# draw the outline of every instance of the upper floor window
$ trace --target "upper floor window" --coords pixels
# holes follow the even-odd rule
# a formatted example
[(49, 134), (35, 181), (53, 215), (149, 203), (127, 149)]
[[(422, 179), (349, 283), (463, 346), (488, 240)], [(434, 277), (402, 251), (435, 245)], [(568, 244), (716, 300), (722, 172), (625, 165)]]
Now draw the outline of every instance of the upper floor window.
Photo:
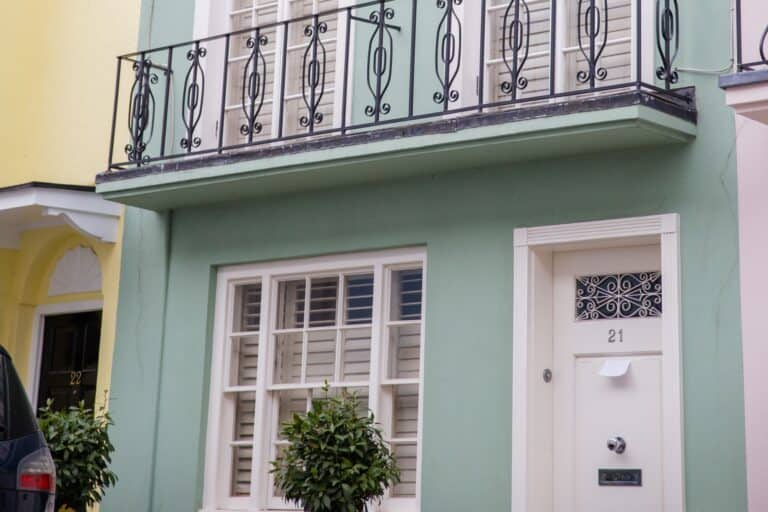
[(397, 251), (224, 269), (219, 276), (210, 404), (205, 487), (206, 508), (222, 510), (282, 510), (291, 508), (276, 489), (268, 470), (270, 461), (275, 459), (288, 444), (281, 436), (281, 425), (295, 414), (305, 414), (315, 400), (324, 398), (326, 381), (334, 394), (344, 390), (355, 392), (380, 423), (401, 470), (401, 482), (389, 490), (382, 511), (418, 511), (419, 498), (421, 390), (423, 369), (424, 253), (418, 250)]
[[(340, 38), (346, 37), (344, 23), (339, 23), (343, 16), (336, 11), (345, 0), (232, 0), (230, 12), (212, 11), (211, 16), (227, 14), (226, 32), (260, 27), (264, 30), (241, 33), (235, 36), (231, 44), (228, 67), (230, 76), (224, 125), (225, 144), (232, 145), (272, 139), (277, 133), (288, 137), (338, 124), (341, 87), (339, 81), (343, 75), (335, 73), (345, 65), (337, 61), (344, 53), (336, 50), (340, 47)], [(322, 80), (321, 86), (308, 91), (308, 82), (315, 79)], [(312, 60), (318, 65), (309, 70)]]

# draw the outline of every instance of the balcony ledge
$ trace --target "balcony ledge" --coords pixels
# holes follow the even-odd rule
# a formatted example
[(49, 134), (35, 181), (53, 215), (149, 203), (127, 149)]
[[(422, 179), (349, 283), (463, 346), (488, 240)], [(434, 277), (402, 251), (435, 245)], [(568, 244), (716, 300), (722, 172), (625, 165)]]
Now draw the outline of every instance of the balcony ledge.
[(752, 71), (745, 71), (719, 77), (720, 87), (726, 91), (726, 103), (733, 108), (736, 113), (764, 124), (768, 124), (768, 70), (763, 69)]
[(516, 109), (504, 112), (457, 116), (425, 123), (408, 125), (233, 152), (220, 155), (196, 157), (126, 170), (105, 172), (97, 176), (97, 192), (109, 200), (152, 210), (164, 210), (194, 205), (392, 179), (423, 174), (489, 167), (524, 161), (612, 151), (639, 147), (688, 142), (696, 136), (697, 113), (692, 89), (676, 91), (690, 97), (689, 103), (662, 94), (636, 90)]

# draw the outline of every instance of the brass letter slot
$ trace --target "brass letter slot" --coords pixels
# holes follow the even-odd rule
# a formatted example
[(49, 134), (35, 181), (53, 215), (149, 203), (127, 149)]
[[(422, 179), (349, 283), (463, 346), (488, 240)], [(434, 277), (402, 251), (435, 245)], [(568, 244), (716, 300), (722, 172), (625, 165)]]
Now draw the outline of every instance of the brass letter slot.
[(642, 486), (642, 470), (638, 469), (598, 469), (598, 482), (599, 486)]

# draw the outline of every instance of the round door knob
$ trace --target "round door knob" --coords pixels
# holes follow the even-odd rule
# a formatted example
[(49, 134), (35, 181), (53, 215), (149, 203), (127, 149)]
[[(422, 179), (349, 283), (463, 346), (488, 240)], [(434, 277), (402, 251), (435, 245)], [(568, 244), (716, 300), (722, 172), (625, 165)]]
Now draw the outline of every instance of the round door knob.
[(611, 451), (617, 454), (621, 454), (625, 452), (626, 448), (626, 441), (622, 437), (619, 436), (611, 438), (607, 441), (607, 448)]

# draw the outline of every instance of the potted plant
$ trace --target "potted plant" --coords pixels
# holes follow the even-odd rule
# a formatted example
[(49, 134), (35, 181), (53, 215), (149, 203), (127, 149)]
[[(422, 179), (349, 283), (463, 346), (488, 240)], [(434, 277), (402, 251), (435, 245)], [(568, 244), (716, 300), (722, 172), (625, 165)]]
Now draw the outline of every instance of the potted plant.
[(279, 458), (271, 463), (276, 486), (283, 492), (286, 500), (300, 507), (306, 512), (362, 512), (367, 510), (367, 504), (380, 502), (387, 489), (398, 482), (400, 474), (394, 458), (382, 437), (382, 433), (371, 413), (360, 415), (360, 401), (356, 395), (342, 392), (340, 396), (328, 396), (328, 388), (326, 384), (326, 398), (314, 402), (311, 410), (305, 415), (296, 415), (283, 425), (283, 436), (290, 444)]
[(82, 402), (76, 407), (71, 407), (65, 411), (56, 411), (51, 408), (53, 403), (50, 399), (40, 413), (39, 425), (49, 447), (57, 469), (56, 502), (56, 510), (60, 510), (64, 507), (78, 512), (85, 512), (86, 507), (99, 503), (103, 497), (105, 488), (115, 485), (117, 477), (109, 468), (114, 448), (109, 438), (108, 429), (114, 423), (106, 410), (97, 415)]

